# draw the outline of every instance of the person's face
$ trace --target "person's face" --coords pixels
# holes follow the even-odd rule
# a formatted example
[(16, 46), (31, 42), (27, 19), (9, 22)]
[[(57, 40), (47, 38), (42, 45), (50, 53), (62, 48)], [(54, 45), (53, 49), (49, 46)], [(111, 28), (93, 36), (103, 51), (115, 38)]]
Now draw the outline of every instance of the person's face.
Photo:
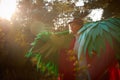
[(77, 34), (78, 30), (82, 27), (79, 25), (74, 23), (70, 23), (70, 27), (73, 34)]

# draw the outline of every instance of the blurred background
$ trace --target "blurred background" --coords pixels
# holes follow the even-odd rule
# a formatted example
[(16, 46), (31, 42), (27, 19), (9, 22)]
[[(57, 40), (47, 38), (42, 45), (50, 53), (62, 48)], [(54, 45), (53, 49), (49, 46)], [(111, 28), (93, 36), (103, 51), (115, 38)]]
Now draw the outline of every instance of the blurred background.
[(120, 8), (119, 6), (120, 0), (0, 0), (0, 80), (50, 80), (46, 76), (37, 71), (36, 70), (35, 66), (26, 58), (25, 57), (26, 52), (28, 51), (30, 47), (30, 43), (34, 40), (35, 36), (40, 32), (44, 31), (48, 31), (57, 32), (67, 30), (69, 29), (68, 24), (68, 23), (74, 19), (81, 19), (85, 21), (83, 22), (92, 22), (107, 19), (113, 17), (120, 17)]

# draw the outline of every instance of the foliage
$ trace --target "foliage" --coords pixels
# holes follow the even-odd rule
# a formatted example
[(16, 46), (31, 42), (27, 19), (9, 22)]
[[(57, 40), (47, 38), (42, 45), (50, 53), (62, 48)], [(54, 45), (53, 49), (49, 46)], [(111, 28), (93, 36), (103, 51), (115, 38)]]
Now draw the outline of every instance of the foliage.
[(119, 34), (120, 30), (120, 26), (119, 28), (120, 22), (120, 18), (111, 18), (106, 20), (94, 22), (85, 24), (79, 31), (78, 33), (80, 34), (79, 39), (79, 44), (80, 46), (78, 52), (78, 60), (82, 52), (85, 53), (86, 53), (87, 49), (90, 56), (91, 54), (92, 56), (92, 52), (94, 51), (98, 54), (100, 54), (101, 50), (104, 51), (105, 51), (106, 46), (106, 42), (109, 42), (110, 45), (113, 46), (113, 40), (117, 40), (115, 41), (120, 42), (120, 32)]
[(84, 4), (86, 5), (84, 7), (88, 9), (92, 9), (101, 8), (104, 10), (103, 17), (106, 19), (113, 17), (120, 17), (120, 13), (119, 15), (120, 11), (120, 7), (119, 6), (120, 0), (88, 0), (89, 2)]
[[(76, 13), (78, 14), (77, 17), (79, 17), (78, 15), (82, 14), (80, 13), (80, 9), (81, 10), (83, 15), (84, 12), (83, 9), (79, 8), (80, 7), (75, 6), (76, 1), (77, 2), (76, 0), (74, 1), (66, 1), (68, 0), (63, 1), (53, 0), (50, 2), (49, 2), (46, 0), (34, 0), (36, 1), (28, 0), (21, 0), (17, 3), (19, 3), (18, 6), (18, 10), (15, 15), (14, 15), (12, 19), (14, 23), (15, 22), (16, 24), (16, 22), (21, 25), (24, 26), (26, 26), (31, 25), (32, 21), (38, 20), (39, 21), (44, 22), (42, 23), (47, 23), (53, 27), (55, 22), (56, 22), (57, 17), (58, 18), (61, 18), (60, 15), (65, 16), (66, 16), (67, 21), (68, 20), (72, 17), (74, 16), (75, 17), (77, 16), (72, 14)], [(62, 24), (66, 24), (68, 23), (64, 23)]]
[[(59, 17), (59, 14), (63, 13), (67, 15), (68, 18), (72, 17), (68, 15), (72, 15), (74, 19), (75, 18), (80, 18), (84, 15), (82, 14), (86, 15), (89, 14), (89, 12), (93, 9), (100, 8), (104, 9), (103, 17), (106, 19), (107, 18), (117, 16), (115, 17), (119, 17), (120, 10), (119, 6), (120, 0), (82, 0), (78, 1), (80, 0), (50, 0), (52, 1), (44, 0), (22, 0), (18, 1), (18, 11), (16, 12), (16, 16), (13, 16), (13, 20), (19, 22), (17, 23), (22, 23), (22, 26), (24, 22), (26, 25), (31, 23), (31, 21), (37, 20), (41, 21), (45, 23), (50, 23), (48, 24), (53, 25), (53, 20)], [(76, 3), (81, 1), (82, 2), (85, 4), (81, 6), (76, 6)], [(87, 11), (87, 14), (86, 13)]]
[(70, 42), (73, 37), (68, 31), (64, 31), (66, 32), (57, 32), (53, 33), (49, 32), (43, 32), (39, 33), (35, 39), (31, 44), (32, 47), (30, 49), (26, 55), (26, 57), (28, 57), (32, 58), (34, 63), (36, 64), (38, 70), (40, 67), (40, 71), (44, 72), (49, 71), (47, 72), (57, 76), (58, 74), (57, 68), (58, 66), (58, 61), (59, 57), (58, 57), (60, 50), (67, 48), (65, 49), (68, 49), (69, 48), (69, 44)]

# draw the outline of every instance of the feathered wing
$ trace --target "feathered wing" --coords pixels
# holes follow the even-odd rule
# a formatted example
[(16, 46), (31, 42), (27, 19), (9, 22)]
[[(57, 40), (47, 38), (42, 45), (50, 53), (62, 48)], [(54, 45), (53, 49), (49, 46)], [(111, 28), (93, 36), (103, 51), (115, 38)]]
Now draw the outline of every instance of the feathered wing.
[(68, 49), (71, 41), (73, 39), (73, 35), (69, 34), (69, 31), (65, 31), (63, 32), (58, 32), (54, 33), (50, 32), (45, 32), (39, 33), (35, 39), (31, 44), (32, 47), (31, 48), (26, 55), (26, 57), (31, 57), (35, 59), (37, 66), (38, 70), (40, 67), (41, 71), (42, 69), (44, 73), (45, 70), (47, 70), (52, 73), (57, 75), (57, 65), (54, 64), (58, 64), (58, 62), (59, 54), (60, 50), (64, 49)]
[(95, 22), (87, 23), (77, 32), (80, 34), (79, 38), (78, 42), (79, 40), (79, 44), (80, 46), (78, 50), (78, 60), (80, 57), (81, 53), (86, 53), (87, 49), (89, 54), (89, 55), (93, 55), (92, 54), (93, 49), (97, 54), (101, 54), (100, 53), (101, 50), (105, 50), (106, 46), (105, 43), (106, 41), (109, 42), (110, 45), (113, 46), (113, 40), (115, 40), (120, 43), (120, 18), (111, 18), (106, 20), (100, 21)]

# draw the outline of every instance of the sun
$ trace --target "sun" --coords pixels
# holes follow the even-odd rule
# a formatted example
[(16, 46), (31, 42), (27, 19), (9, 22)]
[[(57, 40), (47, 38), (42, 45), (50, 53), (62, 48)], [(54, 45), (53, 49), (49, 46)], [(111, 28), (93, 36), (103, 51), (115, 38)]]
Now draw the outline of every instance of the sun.
[(16, 9), (16, 4), (17, 6), (16, 0), (0, 0), (0, 18), (4, 18), (5, 19), (10, 20), (11, 16), (12, 16)]

